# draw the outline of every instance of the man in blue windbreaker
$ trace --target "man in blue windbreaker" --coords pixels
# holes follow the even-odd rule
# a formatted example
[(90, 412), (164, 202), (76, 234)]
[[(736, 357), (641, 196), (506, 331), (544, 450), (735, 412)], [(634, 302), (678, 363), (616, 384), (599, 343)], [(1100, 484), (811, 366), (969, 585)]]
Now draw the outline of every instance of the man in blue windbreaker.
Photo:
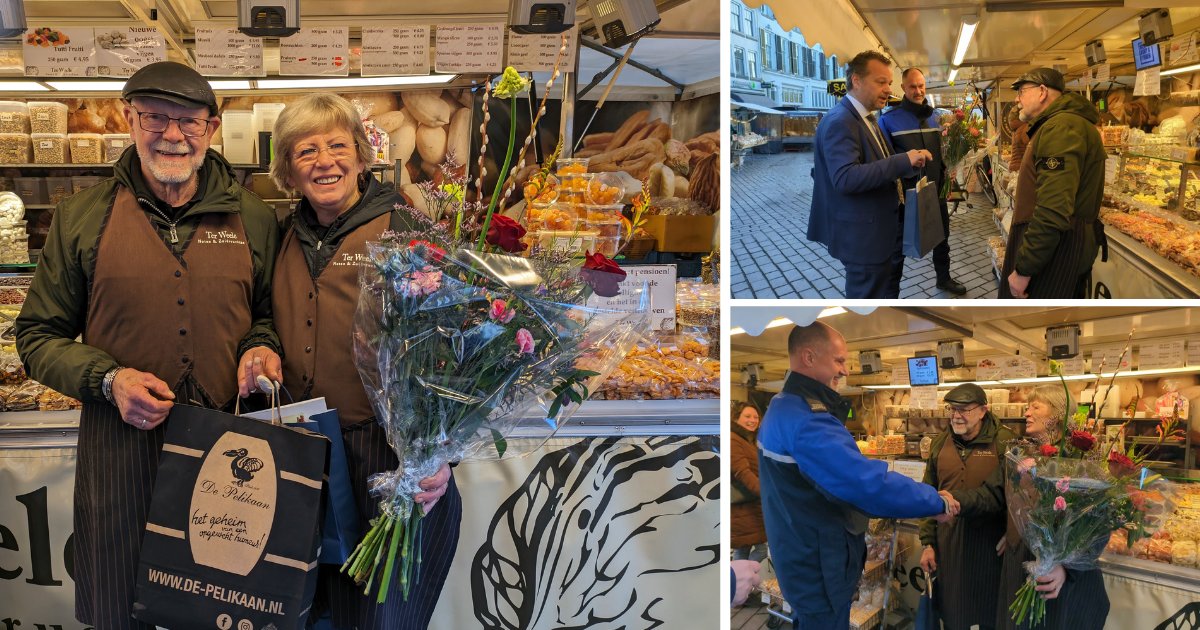
[[(942, 159), (941, 134), (939, 112), (926, 102), (924, 74), (918, 68), (909, 68), (902, 74), (902, 85), (904, 96), (899, 105), (889, 110), (880, 117), (879, 126), (897, 152), (912, 150), (928, 150), (933, 157), (925, 162), (922, 173), (903, 180), (905, 189), (913, 188), (921, 176), (925, 175), (938, 186), (937, 190), (942, 191), (947, 175)], [(945, 239), (934, 247), (932, 254), (936, 275), (936, 286), (944, 291), (958, 295), (966, 294), (966, 287), (953, 278), (950, 273), (949, 220), (947, 201), (943, 195), (939, 204)]]
[(851, 404), (836, 393), (837, 382), (847, 374), (847, 351), (843, 336), (818, 321), (808, 326), (795, 326), (788, 337), (790, 372), (781, 391), (770, 404), (758, 434), (760, 489), (764, 516), (775, 571), (784, 597), (794, 609), (794, 630), (845, 630), (849, 624), (850, 607), (865, 563), (865, 538), (868, 516), (898, 518), (936, 517), (947, 522), (959, 507), (949, 494), (939, 494), (933, 487), (887, 471), (886, 462), (864, 458), (844, 424)]

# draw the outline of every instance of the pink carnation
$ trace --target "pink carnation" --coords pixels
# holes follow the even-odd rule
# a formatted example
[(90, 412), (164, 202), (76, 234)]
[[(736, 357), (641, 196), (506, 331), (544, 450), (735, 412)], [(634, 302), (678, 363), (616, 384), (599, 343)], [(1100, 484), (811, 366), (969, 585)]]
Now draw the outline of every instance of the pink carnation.
[(515, 310), (507, 308), (507, 304), (505, 300), (496, 299), (491, 304), (489, 315), (492, 319), (504, 324), (508, 323), (515, 317)]
[(534, 340), (532, 335), (526, 328), (522, 328), (517, 331), (515, 341), (518, 347), (519, 352), (523, 354), (533, 354), (535, 347)]
[(427, 271), (415, 271), (410, 278), (403, 281), (402, 286), (402, 291), (405, 296), (410, 297), (417, 297), (430, 294), (438, 290), (440, 287), (442, 279), (442, 272), (435, 270)]
[(1064, 497), (1060, 496), (1055, 498), (1054, 505), (1054, 511), (1064, 511), (1066, 508), (1066, 502)]
[(1064, 493), (1068, 491), (1069, 487), (1070, 477), (1062, 477), (1056, 484), (1056, 488), (1059, 492)]

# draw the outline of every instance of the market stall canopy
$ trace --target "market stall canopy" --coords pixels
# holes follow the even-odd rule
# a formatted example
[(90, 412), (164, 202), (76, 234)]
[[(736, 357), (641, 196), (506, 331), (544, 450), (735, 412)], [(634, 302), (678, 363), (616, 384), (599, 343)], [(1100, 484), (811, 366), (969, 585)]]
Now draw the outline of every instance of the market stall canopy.
[[(857, 308), (820, 318), (845, 336), (852, 366), (851, 373), (857, 372), (857, 351), (871, 349), (880, 350), (885, 369), (921, 351), (934, 351), (939, 341), (962, 340), (968, 366), (984, 356), (1019, 353), (1023, 356), (1045, 358), (1045, 328), (1070, 323), (1081, 325), (1081, 348), (1124, 344), (1131, 330), (1135, 331), (1134, 344), (1196, 336), (1200, 331), (1200, 310), (1170, 307), (1119, 307), (1089, 306), (1054, 308), (1020, 307), (885, 307), (862, 312)], [(731, 373), (735, 374), (744, 366), (753, 363), (762, 365), (765, 371), (759, 382), (782, 378), (787, 368), (787, 338), (792, 323), (809, 324), (822, 312), (821, 307), (738, 307), (731, 308), (731, 324), (745, 329), (747, 333), (731, 330)]]
[(772, 107), (773, 103), (761, 95), (749, 94), (736, 94), (731, 94), (730, 106), (734, 108), (739, 108), (746, 109), (762, 113), (784, 115), (787, 113)]
[(879, 37), (868, 30), (860, 13), (851, 0), (822, 0), (818, 2), (791, 0), (777, 0), (765, 2), (761, 0), (743, 0), (748, 7), (757, 8), (766, 5), (770, 7), (781, 27), (785, 30), (798, 29), (810, 44), (820, 44), (825, 55), (848, 60), (861, 51), (879, 48)]
[(746, 0), (750, 7), (769, 6), (784, 29), (798, 28), (808, 41), (819, 42), (827, 53), (836, 53), (839, 59), (848, 59), (858, 52), (877, 47), (877, 42), (903, 67), (922, 67), (932, 88), (946, 83), (963, 21), (979, 23), (965, 54), (957, 81), (972, 79), (998, 79), (1003, 86), (1033, 67), (1058, 65), (1065, 75), (1081, 75), (1086, 68), (1083, 50), (1088, 41), (1103, 40), (1113, 75), (1133, 75), (1131, 40), (1138, 36), (1137, 17), (1151, 8), (1168, 8), (1176, 37), (1200, 29), (1200, 8), (1194, 0), (940, 0), (833, 0), (816, 12), (807, 2)]

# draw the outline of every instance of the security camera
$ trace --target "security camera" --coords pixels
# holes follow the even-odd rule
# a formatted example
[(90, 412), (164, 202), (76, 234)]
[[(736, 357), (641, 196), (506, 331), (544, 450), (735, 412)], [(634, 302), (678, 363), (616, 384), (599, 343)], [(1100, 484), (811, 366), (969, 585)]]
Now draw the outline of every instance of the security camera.
[(258, 37), (288, 37), (298, 32), (300, 27), (300, 11), (299, 0), (238, 0), (238, 30), (246, 35)]
[(661, 19), (656, 7), (654, 0), (589, 0), (589, 6), (595, 27), (606, 47), (619, 49), (649, 32), (660, 23)]
[(566, 31), (573, 27), (576, 13), (576, 0), (512, 0), (509, 13), (509, 28), (519, 34), (554, 34)]

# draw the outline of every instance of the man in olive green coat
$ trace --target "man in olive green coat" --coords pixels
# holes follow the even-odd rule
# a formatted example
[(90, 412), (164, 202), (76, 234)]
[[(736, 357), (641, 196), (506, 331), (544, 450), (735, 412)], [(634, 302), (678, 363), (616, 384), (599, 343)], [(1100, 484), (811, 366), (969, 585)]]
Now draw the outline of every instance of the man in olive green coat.
[(207, 81), (190, 67), (173, 61), (145, 65), (124, 84), (124, 111), (134, 143), (113, 166), (114, 176), (63, 201), (56, 209), (38, 268), (16, 325), (17, 347), (29, 375), (38, 381), (82, 401), (73, 509), (76, 619), (99, 630), (119, 629), (152, 630), (154, 626), (131, 619), (140, 548), (171, 407), (179, 403), (215, 408), (231, 408), (238, 393), (247, 394), (256, 375), (280, 380), (279, 342), (273, 327), (270, 288), (279, 235), (273, 210), (239, 185), (231, 165), (208, 147), (220, 124), (215, 96)]
[[(1003, 476), (996, 474), (1005, 443), (1016, 438), (1012, 431), (1001, 424), (989, 410), (985, 393), (978, 385), (968, 383), (957, 386), (946, 394), (945, 401), (951, 408), (951, 428), (937, 436), (932, 443), (924, 481), (938, 490), (953, 493), (956, 498), (971, 490), (977, 490), (961, 502), (962, 512), (951, 522), (939, 523), (932, 519), (922, 520), (920, 539), (923, 546), (920, 564), (928, 575), (936, 570), (939, 578), (933, 594), (945, 630), (989, 629), (994, 627), (996, 616), (996, 594), (999, 589), (1002, 564), (996, 549), (997, 542), (1003, 538), (1006, 521), (1003, 502), (994, 499), (1003, 495)], [(989, 484), (994, 486), (990, 492), (978, 489)]]
[(1051, 68), (1038, 68), (1023, 75), (1012, 86), (1029, 122), (1030, 144), (1019, 171), (1013, 220), (1014, 227), (1006, 253), (1007, 288), (1002, 286), (1001, 297), (1070, 299), (1087, 297), (1092, 266), (1099, 250), (1105, 242), (1099, 211), (1103, 196), (1105, 152), (1095, 125), (1099, 119), (1098, 111), (1088, 100), (1078, 94), (1064, 94), (1063, 76)]

